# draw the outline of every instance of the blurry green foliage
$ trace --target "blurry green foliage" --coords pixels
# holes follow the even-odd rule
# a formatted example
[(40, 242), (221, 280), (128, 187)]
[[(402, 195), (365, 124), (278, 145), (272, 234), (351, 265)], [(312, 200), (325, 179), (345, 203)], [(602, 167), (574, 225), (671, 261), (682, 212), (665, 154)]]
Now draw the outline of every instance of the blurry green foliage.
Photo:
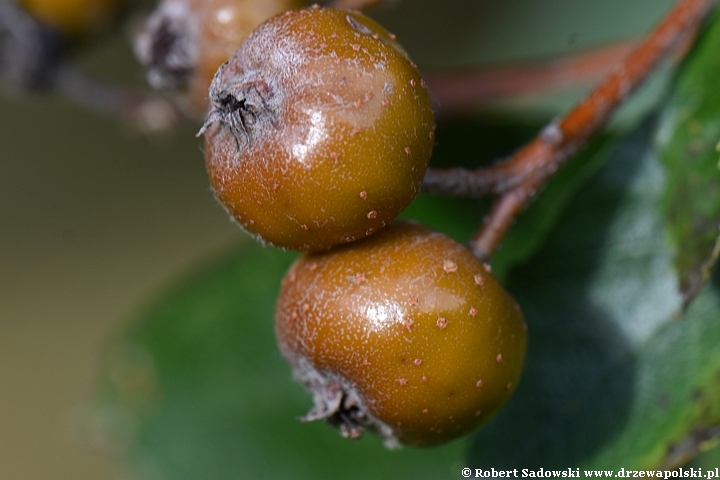
[[(715, 149), (720, 131), (719, 61), (720, 23), (717, 18), (679, 72), (667, 106), (626, 134), (608, 133), (594, 142), (569, 167), (558, 174), (516, 223), (494, 260), (496, 270), (525, 311), (530, 331), (527, 367), (517, 393), (501, 413), (476, 434), (446, 446), (425, 450), (407, 448), (390, 453), (371, 435), (356, 443), (344, 440), (322, 423), (302, 424), (293, 418), (306, 412), (311, 400), (293, 381), (274, 344), (272, 325), (274, 301), (282, 275), (295, 256), (245, 241), (178, 283), (141, 313), (108, 351), (98, 411), (108, 418), (108, 431), (128, 468), (142, 478), (183, 480), (265, 478), (330, 479), (399, 478), (418, 479), (460, 478), (460, 468), (670, 468), (688, 460), (712, 440), (698, 434), (715, 431), (720, 423), (720, 279), (707, 276), (689, 297), (685, 287), (689, 275), (710, 262), (717, 235), (720, 182)], [(474, 118), (440, 126), (435, 163), (452, 165), (458, 157), (482, 161), (472, 131), (483, 122), (495, 122), (497, 130), (483, 138), (488, 153), (531, 135), (537, 126), (518, 121)], [(405, 214), (464, 241), (473, 233), (488, 202), (420, 196)], [(656, 123), (661, 126), (655, 142)]]

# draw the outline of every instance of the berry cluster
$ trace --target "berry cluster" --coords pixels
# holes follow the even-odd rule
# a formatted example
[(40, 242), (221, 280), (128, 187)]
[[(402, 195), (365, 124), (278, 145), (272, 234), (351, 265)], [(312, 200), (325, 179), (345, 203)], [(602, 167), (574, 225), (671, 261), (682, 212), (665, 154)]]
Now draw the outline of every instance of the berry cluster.
[(381, 434), (388, 444), (435, 445), (468, 433), (488, 418), (511, 396), (521, 372), (526, 348), (525, 322), (518, 306), (493, 277), (489, 268), (453, 239), (411, 222), (390, 223), (417, 195), (433, 148), (435, 126), (428, 91), (416, 68), (392, 34), (359, 12), (313, 7), (276, 16), (257, 27), (236, 52), (216, 73), (209, 88), (210, 107), (204, 127), (206, 164), (216, 196), (233, 218), (258, 239), (276, 246), (308, 252), (293, 265), (283, 280), (276, 311), (276, 334), (281, 351), (292, 366), (295, 377), (313, 394), (314, 405), (304, 420), (326, 419), (348, 437), (359, 437), (367, 428)]
[[(361, 12), (315, 7), (292, 11), (301, 0), (163, 0), (137, 39), (136, 52), (153, 87), (179, 90), (197, 113), (203, 112), (206, 165), (216, 197), (235, 221), (259, 240), (278, 247), (304, 251), (283, 280), (277, 304), (276, 332), (279, 348), (292, 367), (295, 378), (311, 392), (315, 404), (303, 420), (325, 419), (347, 437), (356, 438), (368, 429), (379, 433), (388, 444), (435, 445), (468, 433), (493, 415), (515, 390), (522, 369), (527, 341), (525, 322), (518, 306), (489, 271), (469, 250), (448, 237), (414, 223), (392, 221), (418, 194), (435, 142), (435, 123), (428, 90), (416, 67), (394, 36)], [(59, 74), (52, 70), (38, 70), (30, 60), (44, 60), (48, 55), (26, 55), (13, 46), (35, 38), (48, 53), (61, 39), (86, 35), (113, 18), (123, 0), (22, 0), (23, 10), (3, 6), (0, 17), (24, 19), (30, 13), (37, 20), (5, 22), (9, 63), (19, 85), (33, 79), (51, 81)], [(30, 36), (27, 25), (39, 31)]]

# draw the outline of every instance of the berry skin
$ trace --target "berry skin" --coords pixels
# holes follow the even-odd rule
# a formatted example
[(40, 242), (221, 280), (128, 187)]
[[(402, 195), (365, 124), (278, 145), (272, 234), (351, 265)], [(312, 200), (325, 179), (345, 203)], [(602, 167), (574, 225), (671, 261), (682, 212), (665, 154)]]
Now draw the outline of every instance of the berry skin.
[(421, 446), (440, 444), (468, 433), (490, 418), (515, 390), (523, 365), (527, 341), (526, 324), (517, 304), (482, 263), (464, 247), (444, 235), (413, 223), (396, 223), (369, 238), (325, 252), (307, 254), (296, 260), (283, 280), (276, 310), (276, 335), (279, 348), (292, 367), (295, 378), (311, 392), (315, 404), (303, 420), (325, 419), (340, 428), (342, 436), (356, 438), (368, 428), (381, 434), (389, 447), (399, 443)]
[(432, 151), (435, 124), (428, 94), (414, 65), (389, 33), (371, 19), (359, 13), (316, 7), (276, 16), (256, 29), (230, 60), (219, 69), (210, 87), (212, 109), (204, 126), (206, 164), (216, 196), (242, 227), (268, 242), (285, 248), (317, 251), (365, 237), (387, 225), (417, 194)]
[(37, 19), (52, 26), (66, 35), (73, 36), (85, 35), (99, 30), (108, 24), (116, 15), (125, 2), (121, 0), (20, 0), (21, 6), (29, 12)]
[(136, 37), (135, 48), (136, 55), (146, 69), (148, 81), (154, 88), (186, 89), (191, 108), (203, 117), (208, 112), (208, 89), (218, 67), (228, 59), (257, 25), (276, 14), (300, 6), (300, 0), (163, 0), (148, 19), (144, 30)]

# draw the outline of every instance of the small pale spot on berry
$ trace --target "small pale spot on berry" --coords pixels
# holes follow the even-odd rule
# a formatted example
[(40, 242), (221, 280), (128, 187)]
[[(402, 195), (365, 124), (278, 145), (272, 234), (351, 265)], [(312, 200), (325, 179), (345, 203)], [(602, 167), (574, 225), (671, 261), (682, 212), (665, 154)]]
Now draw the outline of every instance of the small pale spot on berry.
[(413, 306), (418, 304), (418, 297), (414, 296), (413, 295), (410, 299), (410, 305)]
[(417, 83), (415, 79), (413, 79), (415, 78), (411, 79), (409, 83), (410, 83), (411, 87), (416, 87)]
[(366, 191), (361, 191), (359, 194), (360, 199), (364, 200), (367, 199), (368, 195)]
[(410, 64), (413, 69), (417, 69), (417, 64), (411, 61)]
[(423, 375), (421, 380), (423, 383), (427, 383), (428, 381), (428, 379), (426, 375)]
[(362, 105), (362, 101), (358, 100), (354, 102), (354, 106), (357, 107), (361, 107)]
[(311, 306), (307, 303), (305, 303), (302, 305), (302, 309), (304, 313), (305, 312), (309, 311), (310, 307)]
[(492, 267), (487, 263), (483, 263), (483, 267), (488, 273), (492, 273)]
[(307, 226), (309, 225), (303, 224), (300, 225), (303, 230), (307, 231), (309, 227)]
[(355, 239), (355, 237), (353, 236), (349, 236), (345, 237), (345, 242), (348, 243), (352, 243)]
[(359, 51), (361, 47), (359, 44), (352, 44), (351, 46), (354, 51)]
[(248, 224), (250, 225), (254, 225), (255, 221), (253, 219), (249, 219), (251, 220), (248, 220)]
[(404, 330), (411, 331), (412, 326), (414, 322), (413, 321), (412, 319), (405, 319), (402, 324)]
[(475, 307), (471, 307), (469, 311), (469, 315), (472, 317), (474, 317), (476, 316), (478, 312), (476, 308)]
[(479, 274), (475, 274), (477, 275), (474, 275), (474, 280), (476, 284), (482, 287), (484, 286), (484, 281), (483, 277)]
[(376, 33), (375, 33), (371, 36), (376, 40), (380, 39), (379, 38), (379, 35)]
[(371, 100), (373, 97), (374, 96), (372, 92), (369, 92), (365, 93), (365, 99), (367, 100)]
[(373, 233), (374, 229), (372, 228), (367, 228), (365, 232), (366, 236), (368, 236)]
[(317, 269), (318, 265), (316, 262), (313, 262), (309, 264), (308, 267), (311, 271), (313, 271)]
[(439, 317), (436, 322), (437, 327), (441, 329), (442, 329), (446, 328), (447, 324), (447, 320), (445, 318), (441, 317)]
[(366, 356), (362, 360), (361, 365), (364, 366), (368, 366), (370, 362), (369, 361)]
[(428, 414), (429, 412), (430, 411), (426, 408), (422, 410), (423, 415), (424, 414)]
[(508, 382), (506, 385), (506, 387), (509, 391), (512, 388), (513, 384), (512, 382)]
[(334, 151), (330, 153), (330, 157), (333, 161), (337, 161), (339, 157), (339, 153)]
[(423, 89), (427, 89), (427, 85), (425, 81), (422, 78), (421, 81), (421, 86)]
[(501, 363), (503, 361), (503, 357), (502, 354), (498, 354), (496, 357), (496, 361), (497, 363)]
[(457, 271), (458, 268), (456, 263), (451, 260), (447, 259), (443, 261), (443, 270), (444, 270), (449, 273), (453, 273)]
[(404, 151), (407, 155), (410, 155), (411, 154), (411, 150), (410, 147), (406, 147), (405, 146)]
[(366, 277), (364, 273), (360, 272), (355, 274), (355, 279), (359, 282), (365, 281), (366, 279)]
[(372, 220), (373, 219), (377, 218), (378, 212), (374, 210), (373, 210), (369, 212), (368, 211), (367, 218)]
[(288, 277), (288, 281), (292, 283), (296, 281), (296, 275), (293, 271)]
[(478, 380), (476, 383), (476, 387), (478, 388), (482, 388), (484, 385), (484, 384), (483, 380)]
[(388, 33), (389, 38), (393, 40), (396, 40), (397, 37), (396, 36), (394, 33)]
[(423, 364), (422, 359), (418, 358), (417, 358), (413, 361), (414, 365), (419, 366)]
[(406, 386), (408, 382), (408, 379), (406, 378), (398, 378), (397, 380), (400, 385), (402, 386)]
[(383, 107), (385, 107), (389, 106), (389, 101), (387, 99), (383, 99), (381, 103)]

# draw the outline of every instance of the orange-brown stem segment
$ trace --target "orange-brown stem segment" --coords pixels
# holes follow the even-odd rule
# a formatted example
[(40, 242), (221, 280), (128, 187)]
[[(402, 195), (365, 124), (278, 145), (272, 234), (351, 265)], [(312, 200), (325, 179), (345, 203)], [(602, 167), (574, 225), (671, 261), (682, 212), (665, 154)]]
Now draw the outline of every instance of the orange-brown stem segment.
[(544, 127), (532, 141), (516, 152), (504, 162), (488, 168), (469, 171), (455, 168), (446, 170), (431, 170), (425, 178), (424, 187), (432, 192), (476, 196), (492, 193), (501, 194), (471, 242), (471, 248), (477, 257), (484, 259), (491, 255), (514, 220), (538, 189), (587, 141), (589, 137), (600, 129), (623, 100), (643, 82), (663, 57), (682, 41), (694, 35), (703, 20), (716, 2), (712, 0), (680, 0), (656, 27), (625, 59), (612, 69), (609, 75), (566, 115)]

